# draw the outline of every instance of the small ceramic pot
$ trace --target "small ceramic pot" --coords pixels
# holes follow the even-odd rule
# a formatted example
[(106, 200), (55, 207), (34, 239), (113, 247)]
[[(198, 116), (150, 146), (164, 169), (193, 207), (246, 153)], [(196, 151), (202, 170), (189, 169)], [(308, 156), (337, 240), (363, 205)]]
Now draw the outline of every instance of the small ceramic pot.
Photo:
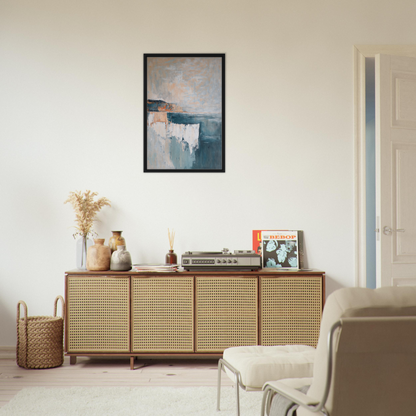
[(117, 250), (112, 253), (111, 260), (110, 269), (114, 271), (126, 271), (131, 270), (132, 266), (132, 262), (130, 252), (126, 251), (125, 246), (121, 245), (119, 245), (118, 247), (117, 245)]
[(95, 244), (88, 248), (87, 255), (87, 265), (86, 263), (87, 270), (94, 271), (102, 271), (109, 270), (110, 268), (111, 251), (109, 247), (104, 245), (105, 239), (94, 239)]
[(112, 231), (113, 235), (110, 237), (109, 242), (109, 246), (111, 250), (111, 254), (112, 253), (117, 250), (117, 247), (121, 245), (126, 247), (126, 243), (124, 237), (121, 236), (122, 231)]

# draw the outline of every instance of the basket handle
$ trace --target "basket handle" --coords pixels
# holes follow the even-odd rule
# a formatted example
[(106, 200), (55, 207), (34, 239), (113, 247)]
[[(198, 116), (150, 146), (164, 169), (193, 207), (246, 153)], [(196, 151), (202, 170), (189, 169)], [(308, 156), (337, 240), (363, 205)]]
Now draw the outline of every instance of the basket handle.
[(26, 323), (27, 319), (27, 306), (25, 302), (24, 301), (20, 300), (17, 305), (17, 323), (19, 322), (20, 318), (20, 305), (22, 305), (24, 310), (24, 320)]
[[(27, 338), (27, 306), (24, 301), (20, 300), (17, 305), (17, 333), (16, 354), (16, 358), (18, 365), (22, 367), (27, 368), (27, 346), (28, 342)], [(19, 332), (20, 310), (20, 305), (22, 305), (24, 310), (23, 325), (23, 339), (20, 339)], [(23, 358), (23, 362), (19, 362), (19, 356), (21, 347), (24, 352)]]
[(59, 300), (61, 300), (62, 308), (62, 317), (64, 320), (65, 316), (65, 302), (62, 296), (58, 295), (55, 300), (54, 305), (54, 315), (52, 316), (56, 317), (57, 315), (57, 305)]

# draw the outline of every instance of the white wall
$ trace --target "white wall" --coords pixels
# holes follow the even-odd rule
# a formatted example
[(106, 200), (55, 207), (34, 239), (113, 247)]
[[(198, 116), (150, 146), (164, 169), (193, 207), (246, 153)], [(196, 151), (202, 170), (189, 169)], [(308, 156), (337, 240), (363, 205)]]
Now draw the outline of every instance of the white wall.
[[(168, 249), (167, 227), (176, 230), (175, 250), (179, 255), (188, 250), (251, 249), (251, 230), (259, 228), (288, 228), (305, 230), (307, 266), (327, 271), (327, 293), (339, 287), (354, 285), (353, 251), (353, 44), (412, 44), (416, 34), (414, 1), (344, 0), (259, 0), (255, 2), (244, 0), (111, 0), (0, 0), (0, 346), (15, 344), (16, 304), (20, 298), (27, 302), (30, 315), (52, 314), (54, 296), (64, 293), (64, 271), (75, 267), (72, 207), (63, 204), (70, 191), (91, 189), (112, 200), (112, 208), (103, 208), (95, 229), (107, 242), (113, 228), (122, 230), (134, 262), (162, 262)], [(143, 174), (143, 53), (222, 53), (226, 53), (226, 174)]]

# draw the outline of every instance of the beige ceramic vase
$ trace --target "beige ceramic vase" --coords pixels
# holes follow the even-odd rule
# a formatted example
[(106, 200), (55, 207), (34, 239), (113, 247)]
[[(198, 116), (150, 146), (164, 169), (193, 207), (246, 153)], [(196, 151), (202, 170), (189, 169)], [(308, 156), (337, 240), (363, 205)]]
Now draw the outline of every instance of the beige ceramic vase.
[(112, 253), (117, 250), (117, 247), (120, 246), (125, 246), (126, 248), (126, 245), (124, 237), (121, 236), (122, 231), (112, 231), (113, 235), (110, 237), (109, 242), (109, 246), (111, 250), (111, 254)]
[(86, 266), (87, 270), (92, 271), (105, 271), (110, 269), (111, 251), (109, 247), (104, 245), (105, 239), (94, 239), (94, 245), (88, 248), (87, 257), (87, 262)]

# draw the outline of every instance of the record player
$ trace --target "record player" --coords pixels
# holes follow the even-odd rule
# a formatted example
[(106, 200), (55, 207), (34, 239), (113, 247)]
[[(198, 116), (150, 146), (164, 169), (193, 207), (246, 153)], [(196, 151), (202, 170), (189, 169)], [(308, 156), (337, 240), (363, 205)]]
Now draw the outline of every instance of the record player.
[(219, 271), (230, 270), (243, 271), (258, 270), (261, 266), (261, 256), (257, 254), (252, 250), (235, 250), (234, 253), (230, 253), (228, 249), (224, 248), (221, 252), (208, 252), (192, 251), (185, 252), (182, 256), (181, 264), (184, 269), (190, 271)]

